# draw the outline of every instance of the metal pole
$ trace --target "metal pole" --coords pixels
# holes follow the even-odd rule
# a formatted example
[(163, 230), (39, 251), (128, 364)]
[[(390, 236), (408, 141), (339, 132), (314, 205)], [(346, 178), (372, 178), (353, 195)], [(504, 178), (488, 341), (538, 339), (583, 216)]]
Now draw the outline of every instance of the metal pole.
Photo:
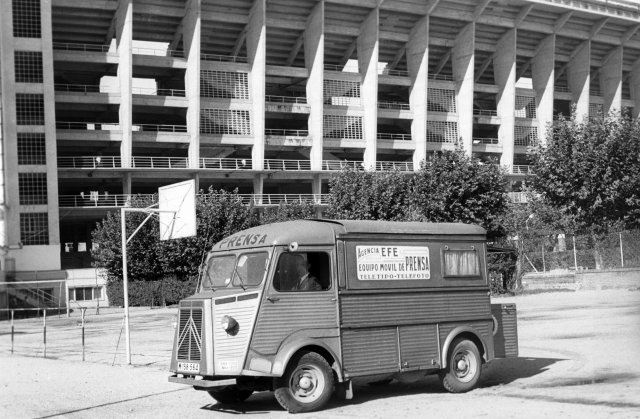
[(545, 255), (544, 248), (544, 241), (541, 245), (542, 251), (542, 255), (543, 269), (543, 273), (547, 274), (546, 273)]
[(46, 358), (46, 309), (44, 309), (43, 312), (43, 334), (44, 352), (44, 358)]
[(623, 245), (621, 232), (619, 232), (620, 251), (621, 263), (621, 267), (624, 268), (624, 260)]
[(578, 269), (577, 264), (576, 246), (575, 237), (575, 233), (573, 236), (573, 244), (574, 262), (574, 266), (576, 273)]
[(12, 308), (11, 313), (11, 354), (15, 353), (14, 352), (14, 311)]
[(126, 248), (127, 246), (126, 227), (125, 218), (126, 213), (125, 208), (121, 208), (121, 225), (122, 247), (123, 271), (124, 306), (125, 337), (126, 345), (126, 358), (127, 364), (131, 365), (130, 340), (129, 315), (128, 292), (127, 256)]
[(68, 284), (65, 280), (65, 285), (66, 303), (66, 310), (67, 318), (71, 317), (70, 316), (70, 312), (69, 293), (69, 289)]
[(82, 307), (81, 309), (82, 321), (82, 361), (85, 361), (85, 317), (86, 307)]

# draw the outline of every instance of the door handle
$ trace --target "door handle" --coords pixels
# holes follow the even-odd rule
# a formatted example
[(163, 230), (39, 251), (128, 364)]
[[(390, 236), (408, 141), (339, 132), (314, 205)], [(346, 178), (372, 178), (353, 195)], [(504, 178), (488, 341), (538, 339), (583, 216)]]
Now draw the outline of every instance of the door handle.
[(278, 301), (281, 299), (278, 297), (269, 296), (268, 298), (267, 296), (267, 300), (273, 303)]

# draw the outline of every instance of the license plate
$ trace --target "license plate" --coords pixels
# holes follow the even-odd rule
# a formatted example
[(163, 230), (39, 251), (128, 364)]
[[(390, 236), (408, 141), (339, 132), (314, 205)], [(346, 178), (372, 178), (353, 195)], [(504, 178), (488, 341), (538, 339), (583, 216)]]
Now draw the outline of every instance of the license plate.
[(187, 362), (178, 362), (178, 371), (185, 372), (195, 372), (195, 373), (199, 372), (199, 363)]

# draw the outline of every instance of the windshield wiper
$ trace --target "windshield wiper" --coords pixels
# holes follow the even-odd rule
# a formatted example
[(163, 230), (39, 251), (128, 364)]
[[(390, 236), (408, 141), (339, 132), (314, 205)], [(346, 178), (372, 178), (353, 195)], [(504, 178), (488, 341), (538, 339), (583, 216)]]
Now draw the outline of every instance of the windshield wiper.
[[(235, 275), (240, 281), (240, 287), (244, 290), (242, 291), (246, 291), (246, 286), (245, 288), (244, 280), (240, 274), (237, 268), (237, 266), (235, 266), (233, 272)], [(236, 281), (231, 281), (234, 282)]]

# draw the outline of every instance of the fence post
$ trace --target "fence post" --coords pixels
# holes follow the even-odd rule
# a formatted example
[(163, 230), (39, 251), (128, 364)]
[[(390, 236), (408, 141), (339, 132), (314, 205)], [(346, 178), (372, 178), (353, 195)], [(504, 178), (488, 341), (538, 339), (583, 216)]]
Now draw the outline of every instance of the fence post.
[(573, 240), (573, 245), (574, 263), (574, 267), (577, 274), (578, 267), (577, 266), (576, 244), (575, 241), (575, 233), (572, 238)]
[(11, 313), (11, 354), (15, 353), (14, 352), (14, 311), (12, 308)]
[(621, 263), (621, 267), (624, 268), (624, 261), (623, 244), (621, 232), (619, 232), (620, 253)]
[(82, 333), (82, 360), (84, 363), (85, 359), (85, 317), (86, 307), (81, 307), (82, 325), (81, 323)]
[(46, 309), (43, 309), (43, 334), (44, 352), (44, 358), (46, 358)]

